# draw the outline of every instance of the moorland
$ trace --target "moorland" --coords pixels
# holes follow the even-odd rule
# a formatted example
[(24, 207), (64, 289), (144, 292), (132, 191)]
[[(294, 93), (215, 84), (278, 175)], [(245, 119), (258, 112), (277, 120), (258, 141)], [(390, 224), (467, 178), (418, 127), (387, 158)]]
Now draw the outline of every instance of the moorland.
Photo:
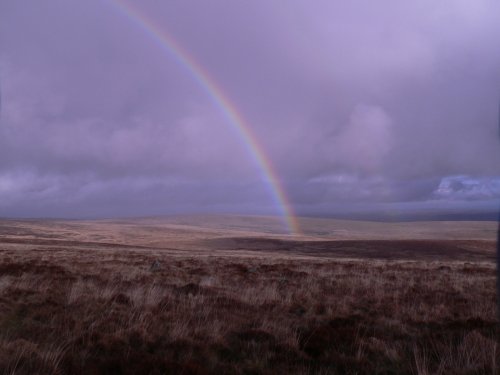
[(495, 254), (497, 222), (418, 222), (392, 223), (300, 218), (302, 234), (285, 234), (276, 218), (226, 215), (110, 220), (0, 220), (0, 373), (7, 374), (466, 374), (498, 373), (500, 366), (500, 349), (496, 329)]

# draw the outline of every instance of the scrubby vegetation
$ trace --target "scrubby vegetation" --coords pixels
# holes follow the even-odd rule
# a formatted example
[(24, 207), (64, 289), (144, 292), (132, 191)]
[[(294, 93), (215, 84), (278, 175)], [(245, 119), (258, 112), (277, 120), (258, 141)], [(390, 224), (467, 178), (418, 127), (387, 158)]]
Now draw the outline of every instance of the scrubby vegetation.
[(62, 246), (17, 247), (11, 244), (0, 249), (0, 372), (6, 374), (368, 374), (461, 374), (498, 373), (500, 365), (499, 344), (495, 330), (495, 268), (490, 262), (377, 260), (331, 259), (300, 256), (262, 256), (258, 254), (197, 255), (193, 256), (140, 249), (100, 248), (74, 249)]

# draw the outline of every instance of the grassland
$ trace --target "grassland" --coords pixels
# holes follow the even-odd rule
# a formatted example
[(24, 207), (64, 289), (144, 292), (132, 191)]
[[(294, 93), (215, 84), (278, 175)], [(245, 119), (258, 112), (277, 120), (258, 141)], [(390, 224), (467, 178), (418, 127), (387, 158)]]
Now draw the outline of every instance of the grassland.
[(379, 223), (302, 219), (303, 234), (293, 236), (283, 235), (278, 221), (269, 218), (228, 216), (108, 221), (0, 221), (0, 372), (7, 374), (378, 374), (497, 374), (500, 368), (500, 349), (496, 329), (495, 262), (496, 222)]

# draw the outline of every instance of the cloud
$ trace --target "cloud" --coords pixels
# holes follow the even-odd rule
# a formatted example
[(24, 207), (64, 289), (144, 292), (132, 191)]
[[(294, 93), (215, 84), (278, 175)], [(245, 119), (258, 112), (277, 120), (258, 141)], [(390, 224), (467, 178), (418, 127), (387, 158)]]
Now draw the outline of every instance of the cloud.
[[(395, 0), (372, 3), (364, 1), (289, 1), (285, 7), (278, 2), (256, 1), (237, 4), (227, 0), (217, 0), (205, 3), (143, 1), (138, 7), (173, 36), (215, 80), (252, 129), (299, 213), (334, 213), (338, 204), (429, 204), (433, 202), (497, 202), (496, 179), (500, 157), (498, 134), (498, 106), (500, 91), (500, 48), (495, 37), (500, 31), (496, 16), (500, 7), (494, 0), (401, 3)], [(1, 93), (0, 140), (0, 215), (66, 215), (85, 211), (108, 215), (139, 212), (146, 214), (218, 209), (232, 211), (278, 213), (263, 173), (244, 141), (194, 76), (133, 21), (123, 16), (112, 3), (93, 0), (79, 3), (51, 0), (43, 4), (30, 0), (29, 5), (7, 0), (0, 7), (0, 83)]]
[(385, 158), (389, 152), (391, 147), (391, 129), (392, 121), (382, 108), (374, 106), (360, 105), (353, 110), (348, 123), (339, 134), (331, 137), (331, 160), (332, 164), (337, 162), (344, 168), (356, 172), (373, 174), (379, 172)]
[(438, 188), (434, 193), (436, 198), (444, 200), (448, 199), (457, 200), (465, 200), (470, 201), (479, 200), (500, 199), (500, 177), (473, 178), (466, 176), (449, 176), (444, 178), (443, 178)]

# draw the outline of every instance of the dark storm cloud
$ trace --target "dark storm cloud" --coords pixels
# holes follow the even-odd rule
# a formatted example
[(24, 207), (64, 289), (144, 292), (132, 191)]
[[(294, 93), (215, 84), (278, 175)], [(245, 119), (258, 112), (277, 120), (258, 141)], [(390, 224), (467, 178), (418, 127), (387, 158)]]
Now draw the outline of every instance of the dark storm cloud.
[[(455, 202), (493, 202), (499, 199), (500, 188), (495, 179), (500, 161), (497, 121), (500, 92), (500, 5), (493, 0), (402, 3), (398, 1), (263, 1), (239, 2), (218, 0), (209, 2), (174, 1), (168, 2), (144, 1), (134, 3), (169, 32), (207, 69), (245, 116), (269, 156), (293, 202), (301, 213), (333, 214), (340, 205), (445, 205)], [(124, 17), (110, 1), (5, 1), (0, 4), (0, 85), (1, 89), (0, 144), (0, 215), (7, 216), (57, 215), (61, 216), (147, 214), (220, 210), (228, 212), (277, 212), (261, 174), (235, 132), (195, 80), (133, 22)]]

